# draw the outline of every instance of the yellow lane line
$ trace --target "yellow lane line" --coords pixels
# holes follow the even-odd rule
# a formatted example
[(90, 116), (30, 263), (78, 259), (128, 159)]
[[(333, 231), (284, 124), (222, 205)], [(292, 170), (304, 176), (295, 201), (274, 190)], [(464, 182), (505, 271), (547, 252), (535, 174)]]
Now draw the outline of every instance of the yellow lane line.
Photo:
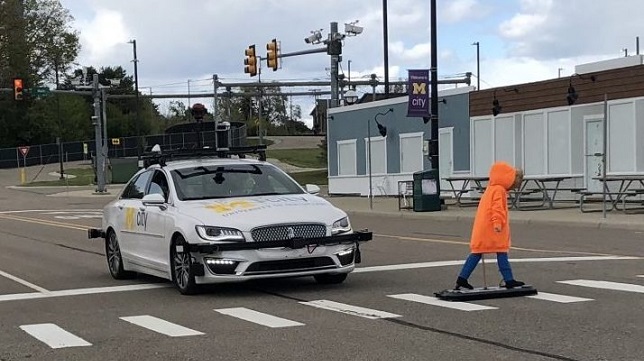
[(35, 218), (25, 217), (12, 215), (0, 214), (0, 219), (3, 219), (19, 221), (43, 225), (47, 225), (57, 227), (77, 230), (81, 230), (85, 231), (93, 227), (89, 226), (70, 223), (66, 223), (54, 221), (46, 220)]
[[(435, 243), (449, 244), (463, 246), (469, 246), (469, 242), (457, 241), (444, 240), (425, 238), (412, 237), (404, 236), (388, 235), (380, 234), (373, 234), (378, 237), (392, 238), (402, 240)], [(569, 251), (548, 250), (517, 247), (511, 246), (511, 249), (520, 251), (548, 253), (565, 254), (593, 255), (596, 256), (617, 256), (613, 254), (587, 252)]]

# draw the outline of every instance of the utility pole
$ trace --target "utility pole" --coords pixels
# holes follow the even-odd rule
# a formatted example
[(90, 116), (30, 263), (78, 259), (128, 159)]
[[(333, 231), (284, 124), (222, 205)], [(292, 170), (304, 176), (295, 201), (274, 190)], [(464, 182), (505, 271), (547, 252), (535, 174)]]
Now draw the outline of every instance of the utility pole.
[(479, 47), (480, 43), (478, 41), (474, 43), (471, 45), (476, 45), (477, 63), (477, 91), (481, 90), (480, 89), (480, 64)]
[(92, 118), (93, 125), (95, 126), (95, 138), (96, 160), (97, 187), (96, 192), (98, 193), (102, 193), (106, 191), (105, 186), (105, 162), (103, 154), (101, 117), (100, 98), (99, 79), (98, 74), (93, 74), (92, 91), (94, 102), (94, 115)]
[(101, 87), (101, 92), (102, 114), (102, 118), (103, 142), (102, 152), (104, 157), (108, 157), (108, 146), (107, 123), (107, 111), (106, 113), (107, 104), (106, 89), (103, 87)]
[(331, 22), (330, 27), (329, 52), (329, 55), (331, 55), (331, 101), (330, 108), (339, 107), (338, 73), (338, 64), (342, 46), (340, 38), (340, 34), (338, 32), (338, 22)]
[[(439, 170), (439, 157), (438, 134), (438, 97), (437, 54), (437, 27), (436, 0), (431, 0), (431, 69), (431, 123), (431, 141), (433, 146), (430, 152), (432, 167), (432, 169)], [(438, 183), (436, 188), (438, 188), (440, 183)]]
[[(264, 144), (263, 139), (262, 115), (262, 104), (263, 90), (260, 86), (258, 96), (259, 100), (258, 105), (258, 126), (259, 140), (259, 144), (262, 145)], [(258, 57), (259, 61), (258, 62), (258, 82), (261, 83), (261, 65), (262, 57)]]
[(136, 108), (136, 123), (137, 145), (137, 155), (141, 156), (141, 143), (140, 136), (141, 138), (140, 129), (139, 106), (139, 92), (138, 85), (139, 87), (138, 76), (138, 64), (136, 44), (136, 40), (133, 39), (129, 42), (133, 44), (133, 56), (134, 68), (135, 86)]
[(387, 0), (382, 0), (383, 14), (383, 32), (384, 54), (384, 78), (385, 93), (388, 98), (389, 90), (389, 84), (388, 47), (388, 28), (387, 5)]

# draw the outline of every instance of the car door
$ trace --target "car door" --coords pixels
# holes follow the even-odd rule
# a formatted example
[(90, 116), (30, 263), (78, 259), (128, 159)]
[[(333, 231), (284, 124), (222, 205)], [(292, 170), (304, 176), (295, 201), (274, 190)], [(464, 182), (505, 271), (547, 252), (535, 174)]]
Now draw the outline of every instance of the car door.
[(168, 224), (168, 215), (169, 189), (167, 177), (164, 172), (160, 170), (155, 170), (147, 189), (146, 194), (161, 194), (165, 198), (166, 204), (162, 206), (142, 204), (142, 211), (143, 228), (141, 234), (141, 247), (143, 248), (147, 263), (152, 267), (160, 271), (166, 271), (169, 266), (169, 241), (166, 237), (166, 228)]
[(145, 171), (138, 176), (128, 185), (121, 198), (117, 203), (118, 210), (120, 213), (117, 227), (122, 256), (128, 260), (138, 265), (142, 265), (142, 261), (147, 259), (142, 246), (142, 232), (145, 227), (145, 219), (144, 214), (141, 209), (143, 208), (142, 199), (153, 171)]

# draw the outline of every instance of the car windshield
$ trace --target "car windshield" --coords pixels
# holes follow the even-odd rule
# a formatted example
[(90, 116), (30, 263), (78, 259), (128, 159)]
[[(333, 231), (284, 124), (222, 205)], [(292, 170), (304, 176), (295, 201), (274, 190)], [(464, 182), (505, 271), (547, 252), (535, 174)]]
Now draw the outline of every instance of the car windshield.
[(178, 169), (171, 172), (176, 189), (178, 198), (183, 201), (192, 200), (272, 195), (299, 194), (304, 193), (301, 187), (280, 170), (272, 166), (262, 165), (242, 165), (202, 166)]

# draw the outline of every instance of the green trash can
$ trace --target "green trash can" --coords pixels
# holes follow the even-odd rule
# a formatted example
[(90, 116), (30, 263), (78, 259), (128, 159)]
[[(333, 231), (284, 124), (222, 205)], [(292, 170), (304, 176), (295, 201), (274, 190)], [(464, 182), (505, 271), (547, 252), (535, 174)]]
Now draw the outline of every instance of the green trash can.
[(426, 170), (413, 173), (413, 208), (415, 212), (432, 211), (442, 211), (442, 204), (440, 196), (440, 187), (439, 170)]
[(131, 158), (111, 158), (109, 162), (111, 167), (111, 184), (124, 184), (128, 182), (131, 178), (139, 169), (138, 162), (138, 158), (133, 157)]

